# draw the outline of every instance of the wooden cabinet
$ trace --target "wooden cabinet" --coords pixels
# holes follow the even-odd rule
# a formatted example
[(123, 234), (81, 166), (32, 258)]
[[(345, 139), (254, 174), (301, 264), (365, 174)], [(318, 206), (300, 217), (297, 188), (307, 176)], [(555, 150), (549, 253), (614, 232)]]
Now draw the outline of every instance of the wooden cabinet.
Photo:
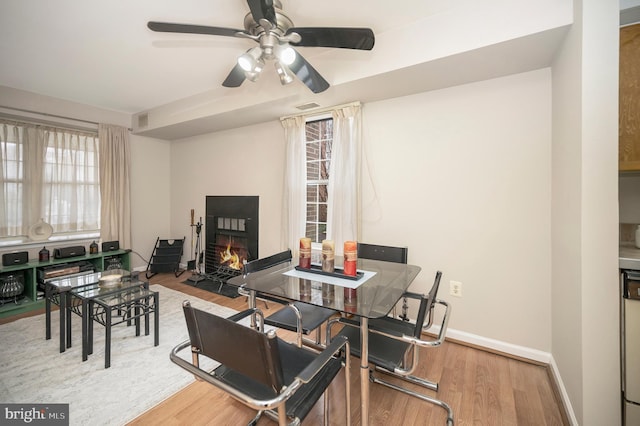
[(91, 263), (96, 271), (103, 271), (113, 262), (117, 263), (123, 269), (130, 270), (130, 250), (118, 250), (86, 255), (63, 259), (54, 259), (44, 262), (40, 262), (34, 259), (25, 264), (19, 265), (2, 267), (0, 270), (0, 278), (10, 275), (21, 277), (24, 287), (23, 296), (16, 302), (10, 300), (4, 301), (0, 306), (0, 318), (37, 309), (44, 307), (44, 299), (38, 295), (38, 272), (48, 267), (83, 261)]
[(640, 171), (640, 24), (620, 28), (620, 61), (619, 94), (619, 171)]

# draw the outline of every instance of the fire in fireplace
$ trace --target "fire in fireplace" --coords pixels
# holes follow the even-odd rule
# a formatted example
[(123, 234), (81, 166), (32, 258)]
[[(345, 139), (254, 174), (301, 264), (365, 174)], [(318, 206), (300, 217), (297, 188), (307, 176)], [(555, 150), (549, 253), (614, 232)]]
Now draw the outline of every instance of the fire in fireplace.
[(206, 231), (205, 266), (205, 273), (222, 281), (237, 275), (241, 272), (244, 262), (258, 258), (258, 219), (259, 197), (255, 196), (206, 196), (206, 216), (205, 227)]
[(215, 237), (214, 249), (215, 258), (220, 265), (239, 270), (242, 269), (244, 261), (249, 261), (248, 255), (247, 238), (241, 234), (246, 232), (246, 226), (245, 219), (217, 217), (217, 231)]

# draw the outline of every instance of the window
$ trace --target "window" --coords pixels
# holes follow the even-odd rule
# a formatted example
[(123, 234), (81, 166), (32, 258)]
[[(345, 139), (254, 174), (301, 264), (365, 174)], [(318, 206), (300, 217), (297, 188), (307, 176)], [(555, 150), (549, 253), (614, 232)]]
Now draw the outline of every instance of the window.
[(97, 133), (86, 132), (0, 120), (0, 244), (6, 245), (26, 242), (30, 226), (42, 219), (53, 227), (54, 239), (68, 239), (74, 237), (94, 237), (100, 234), (100, 196), (98, 139)]
[(306, 208), (306, 236), (316, 243), (320, 243), (326, 238), (327, 226), (328, 187), (333, 137), (333, 118), (307, 121), (305, 128), (306, 140), (306, 177), (307, 185)]

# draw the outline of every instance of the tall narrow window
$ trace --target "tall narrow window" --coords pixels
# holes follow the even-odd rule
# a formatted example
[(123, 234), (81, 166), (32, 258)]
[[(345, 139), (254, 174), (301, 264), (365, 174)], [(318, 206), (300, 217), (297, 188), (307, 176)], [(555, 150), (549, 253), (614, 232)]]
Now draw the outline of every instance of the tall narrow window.
[(306, 174), (307, 178), (306, 217), (306, 236), (316, 243), (320, 243), (326, 238), (327, 224), (328, 187), (333, 137), (333, 118), (308, 121), (305, 126), (306, 140)]
[(359, 179), (359, 168), (361, 108), (358, 102), (336, 108), (330, 112), (319, 112), (313, 116), (296, 116), (284, 117), (280, 120), (285, 132), (286, 154), (283, 200), (282, 231), (282, 244), (295, 250), (298, 246), (300, 237), (305, 236), (312, 239), (312, 248), (318, 249), (323, 239), (332, 239), (339, 245), (342, 241), (357, 240), (359, 235), (359, 210), (360, 202)]

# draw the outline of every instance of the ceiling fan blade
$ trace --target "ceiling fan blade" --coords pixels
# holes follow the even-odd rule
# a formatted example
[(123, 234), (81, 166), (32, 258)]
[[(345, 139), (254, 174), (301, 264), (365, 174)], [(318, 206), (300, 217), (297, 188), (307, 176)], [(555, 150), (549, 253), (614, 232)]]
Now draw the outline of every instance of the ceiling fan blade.
[(315, 93), (321, 93), (330, 87), (329, 83), (296, 51), (296, 58), (293, 63), (288, 66), (296, 75), (309, 89)]
[(245, 78), (245, 71), (241, 68), (239, 64), (236, 64), (222, 84), (225, 87), (238, 87), (244, 82)]
[(287, 35), (294, 32), (301, 36), (301, 41), (297, 43), (290, 42), (295, 46), (316, 47), (346, 48), (350, 49), (369, 50), (373, 48), (375, 41), (375, 37), (373, 31), (368, 28), (342, 28), (320, 27), (294, 27), (287, 31)]
[(265, 19), (269, 21), (272, 25), (276, 26), (276, 18), (273, 0), (247, 0), (248, 5), (250, 9), (252, 17), (256, 23), (260, 24), (261, 19)]
[(244, 33), (244, 30), (221, 27), (216, 27), (196, 25), (150, 21), (147, 25), (152, 31), (161, 32), (184, 33), (214, 35), (235, 37), (239, 33)]

